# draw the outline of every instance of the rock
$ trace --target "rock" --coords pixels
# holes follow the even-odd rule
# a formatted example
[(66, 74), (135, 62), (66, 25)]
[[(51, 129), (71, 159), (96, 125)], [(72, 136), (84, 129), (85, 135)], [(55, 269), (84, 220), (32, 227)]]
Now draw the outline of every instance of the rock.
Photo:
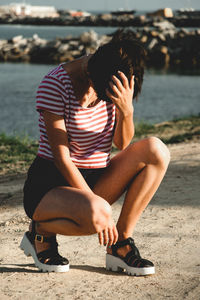
[(154, 48), (154, 50), (149, 53), (149, 65), (152, 66), (161, 68), (165, 68), (168, 67), (170, 60), (170, 56), (168, 52), (168, 48), (164, 46), (158, 46)]
[(196, 29), (195, 31), (196, 35), (200, 35), (200, 29)]
[(165, 46), (161, 46), (160, 48), (160, 52), (163, 54), (167, 54), (168, 52), (168, 48)]
[(24, 38), (23, 37), (22, 35), (19, 35), (14, 37), (13, 36), (12, 41), (13, 43), (17, 43)]
[(150, 33), (151, 37), (158, 37), (159, 33), (158, 31), (152, 30)]
[(61, 44), (58, 49), (58, 52), (61, 53), (66, 53), (69, 49), (69, 45), (67, 44)]
[(102, 14), (100, 17), (100, 19), (104, 21), (104, 22), (108, 22), (109, 21), (110, 22), (113, 18), (112, 14)]
[(77, 50), (77, 49), (79, 45), (79, 41), (71, 40), (70, 42), (69, 40), (69, 44), (68, 42), (70, 49), (71, 50)]
[(162, 42), (165, 42), (166, 40), (166, 38), (164, 34), (163, 33), (159, 33), (158, 35), (158, 39)]
[(43, 39), (42, 39), (36, 34), (34, 34), (32, 38), (32, 39), (29, 40), (29, 41), (34, 43), (34, 45), (46, 45), (47, 44), (47, 40)]
[(145, 35), (143, 35), (140, 39), (140, 40), (142, 43), (146, 43), (148, 39), (149, 38)]
[(175, 26), (170, 22), (166, 20), (165, 21), (159, 22), (153, 22), (153, 26), (157, 28), (161, 31), (170, 30), (175, 30)]
[(5, 45), (7, 44), (7, 40), (0, 40), (0, 49)]
[[(79, 38), (74, 38), (71, 36), (64, 38), (57, 38), (54, 40), (50, 41), (42, 39), (36, 34), (31, 38), (26, 39), (21, 36), (17, 36), (10, 40), (0, 40), (0, 61), (9, 61), (14, 62), (21, 61), (25, 61), (37, 63), (47, 63), (49, 64), (68, 61), (86, 54), (94, 52), (98, 46), (107, 42), (112, 38), (111, 35), (98, 36), (93, 30), (82, 34)], [(147, 53), (148, 61), (147, 66), (163, 68), (170, 66), (180, 66), (184, 68), (189, 68), (193, 67), (198, 68), (200, 67), (200, 30), (198, 29), (191, 31), (184, 30), (168, 29), (161, 31), (160, 28), (151, 30), (147, 27), (142, 29), (132, 30), (127, 29), (127, 34), (131, 34), (135, 38), (139, 39), (143, 43)]]
[(165, 9), (160, 9), (154, 12), (148, 13), (147, 12), (147, 16), (152, 17), (158, 16), (168, 18), (172, 18), (173, 16), (173, 12), (171, 8), (163, 8)]
[(82, 33), (80, 36), (80, 42), (81, 42), (85, 45), (94, 44), (98, 45), (98, 35), (95, 31), (91, 30), (92, 31)]
[(157, 43), (158, 45), (158, 40), (154, 38), (153, 38), (148, 42), (147, 47), (148, 50), (152, 50), (155, 46)]

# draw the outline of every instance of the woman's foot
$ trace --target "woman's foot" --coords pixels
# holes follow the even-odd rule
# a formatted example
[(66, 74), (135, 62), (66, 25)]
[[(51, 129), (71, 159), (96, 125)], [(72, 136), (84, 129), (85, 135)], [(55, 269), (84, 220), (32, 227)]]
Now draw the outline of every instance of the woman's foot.
[(154, 265), (151, 261), (141, 258), (139, 251), (135, 245), (133, 238), (129, 238), (122, 241), (118, 241), (115, 245), (112, 245), (111, 248), (107, 247), (106, 264), (106, 269), (109, 270), (117, 272), (118, 271), (123, 271), (125, 270), (128, 275), (142, 276), (146, 275), (150, 275), (155, 273), (155, 269)]
[(20, 248), (24, 251), (25, 255), (34, 257), (35, 264), (41, 271), (46, 272), (67, 272), (69, 269), (69, 261), (65, 258), (59, 255), (58, 250), (58, 245), (56, 241), (56, 235), (44, 235), (36, 233), (35, 226), (35, 222), (32, 222), (29, 228), (29, 231), (25, 233), (20, 245)]

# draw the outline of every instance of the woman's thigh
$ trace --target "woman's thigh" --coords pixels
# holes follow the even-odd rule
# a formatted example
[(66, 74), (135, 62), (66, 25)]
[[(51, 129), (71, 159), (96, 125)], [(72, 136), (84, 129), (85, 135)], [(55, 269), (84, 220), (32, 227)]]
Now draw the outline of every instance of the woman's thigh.
[(92, 207), (92, 193), (91, 193), (74, 188), (61, 186), (54, 188), (45, 194), (36, 208), (32, 218), (36, 221), (43, 221), (51, 219), (60, 218), (66, 218), (73, 219), (75, 222), (79, 220), (84, 216), (84, 212), (91, 213)]
[(113, 157), (109, 166), (102, 175), (97, 182), (93, 189), (94, 193), (95, 193), (105, 199), (111, 204), (115, 202), (123, 193), (127, 188), (130, 183), (139, 172), (149, 163), (157, 163), (157, 159), (163, 160), (167, 152), (167, 148), (159, 139), (155, 138), (148, 138), (130, 145), (124, 150), (120, 152)]
[(81, 227), (84, 228), (90, 232), (97, 230), (98, 226), (103, 226), (102, 224), (109, 216), (111, 212), (110, 206), (105, 200), (91, 192), (85, 191), (78, 189), (70, 187), (58, 187), (51, 190), (43, 197), (38, 205), (35, 210), (33, 216), (33, 220), (42, 222), (45, 221), (49, 221), (59, 219), (68, 220)]

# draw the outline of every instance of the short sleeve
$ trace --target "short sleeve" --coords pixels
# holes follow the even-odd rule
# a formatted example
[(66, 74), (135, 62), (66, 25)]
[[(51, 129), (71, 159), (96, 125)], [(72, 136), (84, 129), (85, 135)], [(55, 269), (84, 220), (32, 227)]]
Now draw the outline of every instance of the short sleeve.
[(65, 99), (65, 89), (63, 83), (57, 78), (53, 76), (45, 76), (38, 88), (36, 98), (36, 108), (38, 112), (45, 110), (53, 113), (59, 115), (64, 116), (65, 108), (64, 97)]

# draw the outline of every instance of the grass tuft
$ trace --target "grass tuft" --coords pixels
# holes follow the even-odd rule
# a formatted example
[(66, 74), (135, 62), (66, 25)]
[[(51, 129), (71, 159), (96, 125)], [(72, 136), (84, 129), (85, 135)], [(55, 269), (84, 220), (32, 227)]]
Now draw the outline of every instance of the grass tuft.
[(32, 140), (27, 137), (23, 137), (23, 138), (16, 136), (8, 136), (3, 133), (1, 134), (0, 135), (0, 174), (3, 173), (11, 172), (15, 171), (17, 173), (23, 173), (34, 158), (37, 152), (38, 147), (38, 143)]

